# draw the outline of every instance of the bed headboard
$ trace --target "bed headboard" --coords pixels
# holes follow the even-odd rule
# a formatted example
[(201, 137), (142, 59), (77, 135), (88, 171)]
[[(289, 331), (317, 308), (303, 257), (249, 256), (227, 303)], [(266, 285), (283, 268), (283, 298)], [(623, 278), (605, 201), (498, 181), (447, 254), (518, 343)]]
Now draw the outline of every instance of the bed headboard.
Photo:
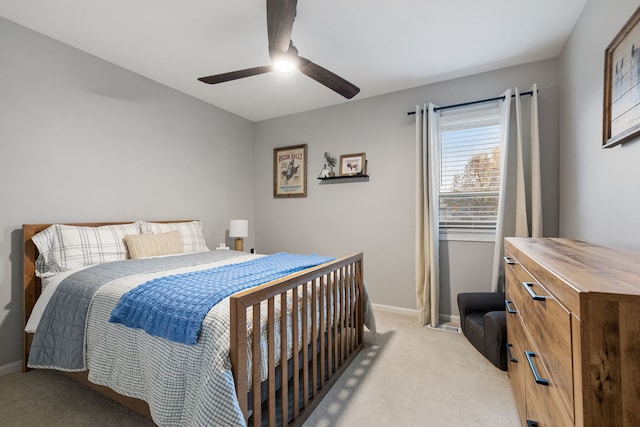
[[(24, 329), (33, 309), (35, 304), (41, 293), (41, 280), (35, 276), (35, 261), (38, 255), (37, 248), (31, 239), (37, 233), (54, 224), (23, 224), (22, 228), (23, 232), (23, 320), (22, 328)], [(22, 369), (24, 373), (27, 369), (27, 361), (33, 335), (23, 332), (23, 354)], [(135, 221), (122, 221), (120, 222), (73, 223), (62, 223), (69, 225), (91, 227), (130, 223)], [(180, 222), (187, 222), (193, 220), (171, 220), (167, 221), (152, 221), (161, 223)]]

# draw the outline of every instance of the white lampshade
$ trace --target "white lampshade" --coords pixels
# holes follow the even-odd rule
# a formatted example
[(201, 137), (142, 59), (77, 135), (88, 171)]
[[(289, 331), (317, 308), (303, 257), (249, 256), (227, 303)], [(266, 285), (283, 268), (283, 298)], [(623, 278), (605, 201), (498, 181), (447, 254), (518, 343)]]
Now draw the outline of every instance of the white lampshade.
[(229, 230), (229, 237), (248, 237), (248, 220), (231, 220)]

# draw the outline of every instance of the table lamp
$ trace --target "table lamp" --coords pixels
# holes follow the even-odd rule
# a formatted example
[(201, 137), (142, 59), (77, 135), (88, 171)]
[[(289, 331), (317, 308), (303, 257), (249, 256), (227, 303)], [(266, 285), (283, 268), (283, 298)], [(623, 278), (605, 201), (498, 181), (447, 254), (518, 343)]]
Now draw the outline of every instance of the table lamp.
[(235, 237), (235, 245), (234, 249), (238, 251), (243, 251), (243, 238), (248, 236), (248, 220), (230, 220), (229, 237)]

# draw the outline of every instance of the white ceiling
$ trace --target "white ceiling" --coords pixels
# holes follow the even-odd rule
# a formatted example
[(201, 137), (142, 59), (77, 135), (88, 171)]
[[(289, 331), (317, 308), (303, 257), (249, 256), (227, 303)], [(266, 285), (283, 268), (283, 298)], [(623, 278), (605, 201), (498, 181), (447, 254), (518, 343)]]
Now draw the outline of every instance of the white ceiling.
[[(0, 16), (180, 91), (253, 121), (258, 121), (349, 101), (297, 71), (287, 74), (275, 72), (216, 85), (207, 85), (195, 80), (199, 77), (269, 64), (265, 0), (0, 0)], [(533, 61), (556, 57), (560, 52), (587, 0), (299, 0), (292, 38), (301, 55), (347, 79), (362, 89), (351, 101), (435, 82)]]

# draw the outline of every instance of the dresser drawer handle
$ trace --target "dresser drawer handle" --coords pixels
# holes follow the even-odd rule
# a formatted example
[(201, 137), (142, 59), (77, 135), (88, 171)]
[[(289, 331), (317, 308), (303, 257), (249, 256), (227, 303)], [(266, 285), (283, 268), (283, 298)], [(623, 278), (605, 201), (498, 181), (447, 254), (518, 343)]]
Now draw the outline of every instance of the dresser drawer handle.
[(508, 313), (513, 314), (517, 313), (517, 310), (516, 310), (511, 307), (512, 301), (510, 300), (505, 300), (505, 306)]
[(518, 363), (518, 359), (517, 359), (514, 357), (513, 356), (511, 349), (513, 346), (512, 344), (508, 343), (507, 342), (506, 347), (507, 355), (510, 361), (514, 363)]
[(532, 287), (536, 284), (533, 282), (522, 282), (522, 284), (533, 299), (538, 301), (542, 301), (546, 300), (546, 296), (539, 295), (534, 292), (534, 291)]
[(539, 376), (537, 370), (534, 365), (532, 358), (537, 356), (535, 352), (528, 351), (524, 351), (530, 368), (537, 384), (548, 386), (549, 385), (549, 381)]
[(526, 426), (529, 427), (538, 427), (538, 422), (536, 421), (531, 420), (527, 420), (527, 422)]
[(516, 264), (516, 260), (513, 258), (509, 256), (505, 256), (504, 259), (505, 263), (509, 265), (514, 265)]

